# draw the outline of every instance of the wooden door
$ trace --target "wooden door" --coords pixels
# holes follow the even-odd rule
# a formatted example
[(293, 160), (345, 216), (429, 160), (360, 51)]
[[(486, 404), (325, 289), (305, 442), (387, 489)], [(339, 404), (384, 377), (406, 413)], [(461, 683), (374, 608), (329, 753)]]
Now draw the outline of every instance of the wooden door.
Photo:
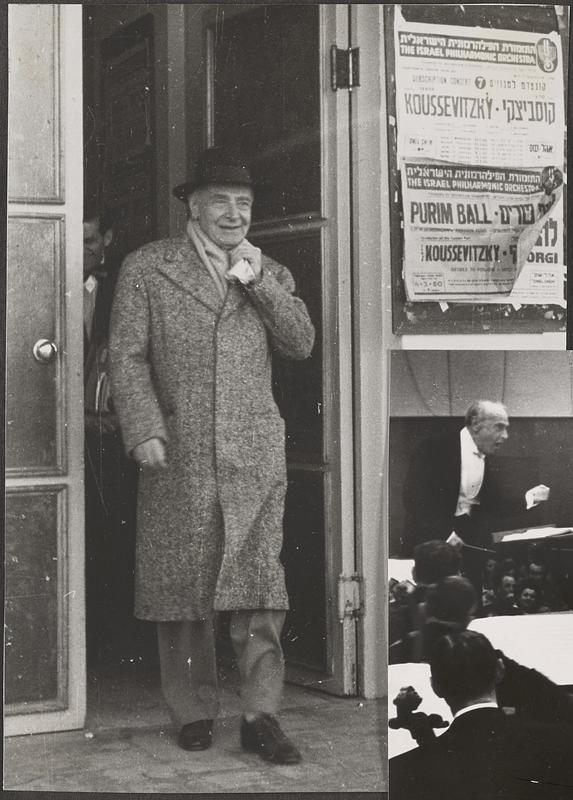
[(7, 309), (5, 651), (5, 734), (10, 735), (83, 727), (85, 708), (83, 538), (83, 410), (82, 165), (81, 6), (68, 5), (10, 4), (8, 22), (9, 54)]
[(345, 6), (292, 5), (288, 6), (217, 6), (204, 13), (203, 26), (207, 56), (206, 125), (204, 139), (210, 145), (240, 145), (250, 160), (256, 180), (271, 188), (257, 197), (249, 239), (292, 271), (299, 295), (305, 301), (318, 333), (312, 357), (306, 362), (275, 362), (275, 396), (287, 427), (288, 484), (283, 555), (291, 607), (282, 637), (290, 679), (339, 694), (356, 693), (356, 620), (349, 617), (339, 618), (339, 577), (350, 577), (355, 569), (353, 494), (352, 371), (350, 289), (348, 94), (332, 92), (330, 81), (330, 47), (347, 47), (347, 10)]

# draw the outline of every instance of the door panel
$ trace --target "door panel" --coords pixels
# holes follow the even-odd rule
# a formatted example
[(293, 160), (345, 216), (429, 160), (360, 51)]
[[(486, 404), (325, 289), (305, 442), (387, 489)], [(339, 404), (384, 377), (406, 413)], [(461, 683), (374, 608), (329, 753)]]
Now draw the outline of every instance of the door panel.
[[(81, 5), (9, 5), (8, 25), (9, 51), (8, 225), (7, 248), (7, 378), (5, 594), (5, 735), (13, 735), (82, 727), (85, 713), (84, 590), (83, 578), (83, 359), (82, 214), (81, 31)], [(33, 348), (42, 339), (45, 346)]]
[(326, 591), (325, 582), (324, 501), (324, 475), (319, 471), (290, 468), (289, 473), (287, 496), (285, 507), (285, 540), (282, 555), (290, 604), (283, 634), (283, 650), (289, 664), (301, 668), (308, 667), (323, 673), (328, 673), (327, 620), (325, 604)]
[(11, 200), (46, 202), (62, 200), (62, 166), (60, 158), (61, 125), (60, 102), (60, 75), (58, 71), (58, 61), (62, 7), (54, 4), (23, 6), (13, 5), (10, 9), (9, 22), (9, 102), (8, 135), (10, 146), (8, 150), (8, 193)]
[(210, 136), (215, 144), (240, 145), (249, 158), (255, 177), (264, 186), (272, 187), (256, 208), (256, 219), (283, 218), (320, 210), (321, 204), (319, 84), (319, 6), (290, 5), (286, 6), (260, 6), (234, 17), (224, 12), (210, 29), (211, 33), (213, 80), (211, 88), (211, 125)]
[(8, 224), (7, 248), (10, 256), (7, 265), (7, 284), (9, 288), (9, 301), (7, 305), (7, 328), (6, 465), (8, 470), (15, 470), (20, 474), (28, 472), (48, 474), (62, 471), (64, 467), (60, 433), (62, 428), (60, 419), (62, 388), (61, 362), (56, 356), (45, 362), (39, 361), (33, 356), (33, 347), (41, 338), (53, 343), (61, 341), (60, 321), (62, 316), (59, 288), (62, 283), (62, 218), (12, 217)]
[(9, 533), (6, 546), (5, 595), (6, 678), (5, 703), (29, 711), (44, 708), (65, 708), (65, 675), (60, 674), (58, 655), (64, 650), (60, 638), (58, 610), (66, 587), (59, 580), (59, 568), (65, 556), (58, 541), (59, 519), (64, 507), (65, 496), (61, 490), (47, 489), (43, 491), (14, 491), (7, 496), (6, 520)]

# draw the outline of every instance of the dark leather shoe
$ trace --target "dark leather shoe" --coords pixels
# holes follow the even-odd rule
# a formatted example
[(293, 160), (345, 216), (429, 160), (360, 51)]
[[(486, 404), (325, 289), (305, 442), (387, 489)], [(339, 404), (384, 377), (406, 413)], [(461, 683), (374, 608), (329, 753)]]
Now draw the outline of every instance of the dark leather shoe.
[(295, 764), (301, 762), (301, 754), (294, 744), (282, 731), (276, 718), (269, 714), (262, 714), (250, 723), (242, 717), (240, 731), (241, 745), (244, 750), (257, 753), (266, 761), (279, 764)]
[(206, 750), (212, 745), (212, 739), (213, 719), (205, 719), (184, 725), (181, 729), (178, 736), (178, 744), (183, 750), (193, 751)]

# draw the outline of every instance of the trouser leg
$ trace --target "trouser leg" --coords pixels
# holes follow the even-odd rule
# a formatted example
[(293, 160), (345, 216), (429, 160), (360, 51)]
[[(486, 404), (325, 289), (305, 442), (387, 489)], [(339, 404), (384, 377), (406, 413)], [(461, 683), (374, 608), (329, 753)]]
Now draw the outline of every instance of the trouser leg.
[(217, 715), (219, 707), (217, 681), (215, 638), (212, 620), (196, 621), (157, 622), (157, 627), (162, 693), (170, 712), (173, 721), (178, 727), (202, 719), (214, 719)]
[(231, 618), (230, 633), (237, 660), (241, 681), (241, 702), (243, 714), (253, 714), (262, 713), (277, 714), (281, 699), (284, 679), (284, 659), (280, 639), (281, 632), (287, 612), (263, 609), (234, 611)]

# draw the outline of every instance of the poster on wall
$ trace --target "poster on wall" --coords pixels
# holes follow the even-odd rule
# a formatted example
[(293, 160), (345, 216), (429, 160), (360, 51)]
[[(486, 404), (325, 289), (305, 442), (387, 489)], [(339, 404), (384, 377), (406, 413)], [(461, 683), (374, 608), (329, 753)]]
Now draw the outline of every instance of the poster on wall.
[(515, 308), (528, 304), (552, 304), (564, 306), (563, 188), (565, 124), (561, 43), (558, 33), (539, 34), (530, 32), (406, 22), (396, 8), (395, 27), (397, 153), (401, 177), (404, 233), (403, 273), (407, 300), (467, 303), (511, 303)]

